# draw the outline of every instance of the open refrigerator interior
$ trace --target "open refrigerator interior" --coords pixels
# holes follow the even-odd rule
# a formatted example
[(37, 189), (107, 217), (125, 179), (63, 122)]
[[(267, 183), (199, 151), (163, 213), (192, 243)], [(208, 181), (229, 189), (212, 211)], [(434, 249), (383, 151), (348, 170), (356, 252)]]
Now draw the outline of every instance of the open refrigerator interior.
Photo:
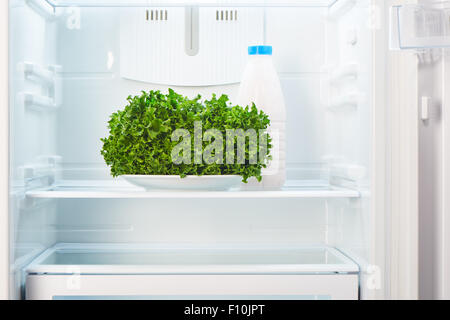
[[(12, 0), (10, 4), (10, 224), (11, 298), (60, 298), (90, 296), (176, 297), (339, 298), (363, 298), (384, 285), (370, 287), (359, 272), (385, 272), (371, 266), (373, 231), (372, 195), (374, 84), (374, 8), (371, 1), (332, 0), (250, 1), (230, 1)], [(111, 175), (100, 153), (110, 115), (125, 105), (127, 97), (145, 90), (174, 90), (188, 96), (226, 94), (235, 102), (249, 45), (273, 45), (273, 58), (281, 83), (287, 110), (287, 181), (281, 190), (245, 191), (145, 191)], [(218, 284), (213, 291), (205, 282), (206, 276)], [(168, 286), (173, 276), (178, 276), (179, 287)], [(151, 293), (141, 289), (151, 283), (155, 289)], [(92, 284), (84, 274), (94, 274), (96, 279)], [(104, 286), (111, 288), (111, 293), (97, 291)], [(128, 280), (133, 290), (124, 288)]]

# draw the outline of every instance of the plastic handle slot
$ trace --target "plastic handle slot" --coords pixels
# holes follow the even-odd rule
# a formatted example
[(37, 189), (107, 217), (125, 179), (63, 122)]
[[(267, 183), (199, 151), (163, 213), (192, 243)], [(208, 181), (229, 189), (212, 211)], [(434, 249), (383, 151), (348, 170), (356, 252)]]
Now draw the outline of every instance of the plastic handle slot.
[(185, 10), (185, 50), (186, 54), (190, 56), (194, 56), (198, 54), (199, 50), (199, 7), (186, 7)]

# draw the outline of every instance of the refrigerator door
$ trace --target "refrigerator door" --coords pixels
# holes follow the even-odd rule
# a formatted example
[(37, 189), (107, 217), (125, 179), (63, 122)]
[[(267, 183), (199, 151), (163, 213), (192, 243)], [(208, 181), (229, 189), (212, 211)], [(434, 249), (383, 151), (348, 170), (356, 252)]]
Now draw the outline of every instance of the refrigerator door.
[[(408, 195), (409, 208), (418, 207), (416, 212), (410, 211), (399, 211), (393, 217), (391, 241), (391, 269), (398, 268), (401, 281), (396, 281), (393, 274), (391, 282), (394, 289), (409, 288), (416, 280), (417, 297), (423, 299), (450, 299), (450, 225), (449, 220), (450, 196), (450, 149), (449, 145), (450, 137), (449, 87), (450, 73), (449, 49), (450, 45), (450, 3), (445, 1), (393, 1), (390, 13), (390, 48), (398, 51), (389, 53), (395, 63), (398, 85), (393, 85), (393, 92), (390, 97), (397, 95), (399, 100), (391, 106), (398, 108), (397, 113), (393, 113), (392, 120), (396, 122), (393, 133), (403, 137), (398, 147), (404, 149), (406, 139), (413, 137), (416, 142), (410, 140), (406, 151), (416, 150), (415, 164), (397, 152), (397, 158), (401, 159), (402, 173), (409, 165), (405, 166), (405, 161), (417, 168), (412, 178), (417, 185), (416, 191), (406, 184), (397, 184), (407, 189), (392, 192), (392, 208), (407, 202), (399, 200), (401, 195)], [(418, 201), (415, 200), (414, 194), (418, 195)], [(406, 249), (399, 255), (401, 248)]]

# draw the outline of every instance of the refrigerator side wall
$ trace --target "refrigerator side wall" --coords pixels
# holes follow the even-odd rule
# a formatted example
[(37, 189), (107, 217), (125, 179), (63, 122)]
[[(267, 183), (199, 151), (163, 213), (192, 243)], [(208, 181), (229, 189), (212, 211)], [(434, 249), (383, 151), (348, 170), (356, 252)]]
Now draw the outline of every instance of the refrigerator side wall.
[(8, 158), (9, 152), (8, 133), (9, 131), (8, 84), (8, 5), (9, 1), (1, 1), (0, 8), (0, 49), (0, 84), (0, 172), (0, 299), (8, 299), (9, 267), (9, 234), (8, 211), (8, 191), (9, 163)]
[(9, 35), (9, 80), (8, 84), (9, 98), (9, 183), (10, 187), (9, 200), (9, 237), (10, 241), (9, 258), (9, 299), (21, 299), (22, 267), (37, 255), (55, 242), (56, 233), (52, 228), (57, 218), (57, 203), (53, 201), (26, 201), (25, 192), (31, 188), (48, 183), (54, 180), (56, 163), (58, 159), (56, 147), (57, 131), (57, 115), (49, 101), (54, 100), (56, 107), (59, 90), (57, 74), (51, 73), (52, 68), (59, 69), (56, 65), (56, 37), (55, 22), (40, 11), (28, 5), (27, 1), (9, 1), (9, 9), (2, 10), (9, 13)]

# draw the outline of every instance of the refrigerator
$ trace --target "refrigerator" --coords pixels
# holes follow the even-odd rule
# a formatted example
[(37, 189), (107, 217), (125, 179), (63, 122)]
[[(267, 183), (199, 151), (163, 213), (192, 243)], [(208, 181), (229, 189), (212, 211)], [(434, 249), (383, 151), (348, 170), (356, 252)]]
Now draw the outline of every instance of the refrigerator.
[[(450, 297), (449, 210), (450, 164), (448, 96), (450, 29), (450, 3), (437, 1), (317, 0), (8, 0), (0, 3), (0, 105), (0, 299), (188, 299), (256, 299), (441, 299)], [(146, 190), (112, 174), (102, 155), (102, 138), (106, 137), (111, 114), (126, 107), (128, 98), (156, 89), (165, 94), (170, 89), (191, 99), (199, 94), (205, 99), (226, 94), (233, 105), (237, 103), (240, 83), (248, 58), (248, 46), (270, 45), (286, 106), (286, 183), (279, 189), (248, 189), (243, 183), (231, 190)]]

